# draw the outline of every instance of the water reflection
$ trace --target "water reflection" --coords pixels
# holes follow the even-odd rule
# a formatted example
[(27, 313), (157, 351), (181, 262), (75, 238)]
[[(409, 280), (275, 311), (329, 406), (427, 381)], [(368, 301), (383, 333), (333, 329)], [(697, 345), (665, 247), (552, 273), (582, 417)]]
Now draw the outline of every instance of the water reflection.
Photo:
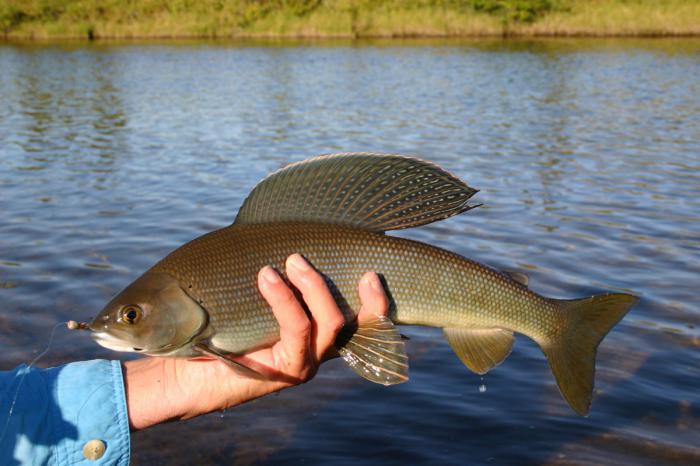
[[(512, 357), (482, 380), (463, 369), (436, 329), (410, 329), (411, 383), (387, 389), (362, 382), (340, 364), (331, 363), (313, 383), (226, 413), (160, 427), (134, 436), (134, 464), (271, 463), (527, 463), (698, 463), (698, 396), (700, 323), (695, 285), (699, 271), (700, 104), (697, 79), (700, 47), (698, 40), (648, 41), (511, 41), (467, 41), (331, 42), (316, 46), (275, 42), (221, 43), (6, 45), (0, 47), (0, 270), (0, 360), (5, 368), (28, 361), (42, 349), (54, 323), (68, 319), (87, 320), (116, 292), (171, 249), (211, 229), (229, 224), (242, 200), (259, 179), (286, 162), (329, 151), (366, 150), (413, 153), (441, 164), (479, 189), (483, 207), (458, 218), (397, 234), (441, 246), (503, 269), (526, 269), (534, 290), (552, 297), (575, 297), (613, 289), (641, 293), (643, 300), (600, 348), (597, 398), (590, 419), (574, 417), (562, 402), (542, 355), (532, 343), (520, 337)], [(116, 355), (95, 345), (87, 336), (59, 332), (44, 364)]]
[[(107, 189), (108, 176), (103, 175), (114, 171), (115, 154), (129, 154), (122, 131), (127, 123), (118, 88), (111, 82), (115, 69), (108, 56), (87, 57), (76, 52), (64, 57), (58, 57), (49, 52), (40, 50), (32, 53), (15, 68), (9, 68), (10, 73), (14, 74), (13, 85), (7, 95), (7, 100), (20, 111), (11, 117), (17, 120), (11, 126), (16, 130), (10, 134), (10, 153), (18, 158), (23, 154), (22, 162), (18, 162), (14, 169), (24, 171), (40, 171), (50, 167), (54, 171), (46, 177), (65, 176), (80, 189)], [(58, 165), (66, 168), (58, 172), (54, 168)], [(98, 175), (93, 177), (79, 176), (87, 173)]]

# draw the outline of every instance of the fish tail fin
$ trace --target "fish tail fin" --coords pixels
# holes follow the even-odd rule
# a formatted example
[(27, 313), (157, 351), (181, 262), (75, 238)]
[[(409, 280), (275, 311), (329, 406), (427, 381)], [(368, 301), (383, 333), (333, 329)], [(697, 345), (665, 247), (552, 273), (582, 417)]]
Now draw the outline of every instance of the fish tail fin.
[(599, 344), (605, 336), (625, 315), (638, 300), (636, 296), (625, 294), (604, 294), (576, 300), (554, 300), (562, 312), (566, 323), (553, 337), (540, 345), (547, 358), (560, 392), (574, 411), (581, 415), (588, 413), (593, 393), (596, 351)]

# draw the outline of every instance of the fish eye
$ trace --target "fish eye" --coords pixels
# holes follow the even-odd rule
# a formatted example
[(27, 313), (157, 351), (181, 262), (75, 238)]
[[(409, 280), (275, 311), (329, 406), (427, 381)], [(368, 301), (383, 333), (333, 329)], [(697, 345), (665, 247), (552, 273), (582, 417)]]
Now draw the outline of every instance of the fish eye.
[(129, 324), (134, 324), (138, 322), (142, 316), (143, 312), (139, 306), (135, 305), (129, 305), (124, 307), (121, 311), (121, 320)]

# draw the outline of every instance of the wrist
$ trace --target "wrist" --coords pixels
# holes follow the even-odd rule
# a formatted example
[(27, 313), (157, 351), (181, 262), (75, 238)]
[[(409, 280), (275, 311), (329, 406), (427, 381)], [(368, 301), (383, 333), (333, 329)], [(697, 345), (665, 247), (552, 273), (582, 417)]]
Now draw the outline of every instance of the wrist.
[[(140, 430), (165, 421), (181, 418), (187, 409), (179, 404), (171, 402), (173, 396), (167, 392), (173, 389), (169, 384), (172, 368), (168, 365), (169, 359), (148, 357), (141, 359), (123, 362), (124, 381), (130, 429), (135, 430)], [(181, 397), (175, 397), (174, 400), (181, 400)]]

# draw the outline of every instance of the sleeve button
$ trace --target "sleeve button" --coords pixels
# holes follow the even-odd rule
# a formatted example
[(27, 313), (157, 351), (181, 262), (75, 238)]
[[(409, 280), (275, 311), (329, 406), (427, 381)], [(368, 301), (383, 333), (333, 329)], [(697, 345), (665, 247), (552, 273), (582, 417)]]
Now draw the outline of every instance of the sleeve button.
[(91, 460), (96, 460), (102, 457), (106, 449), (105, 443), (101, 440), (97, 439), (93, 439), (84, 444), (83, 450), (83, 454), (86, 459)]

